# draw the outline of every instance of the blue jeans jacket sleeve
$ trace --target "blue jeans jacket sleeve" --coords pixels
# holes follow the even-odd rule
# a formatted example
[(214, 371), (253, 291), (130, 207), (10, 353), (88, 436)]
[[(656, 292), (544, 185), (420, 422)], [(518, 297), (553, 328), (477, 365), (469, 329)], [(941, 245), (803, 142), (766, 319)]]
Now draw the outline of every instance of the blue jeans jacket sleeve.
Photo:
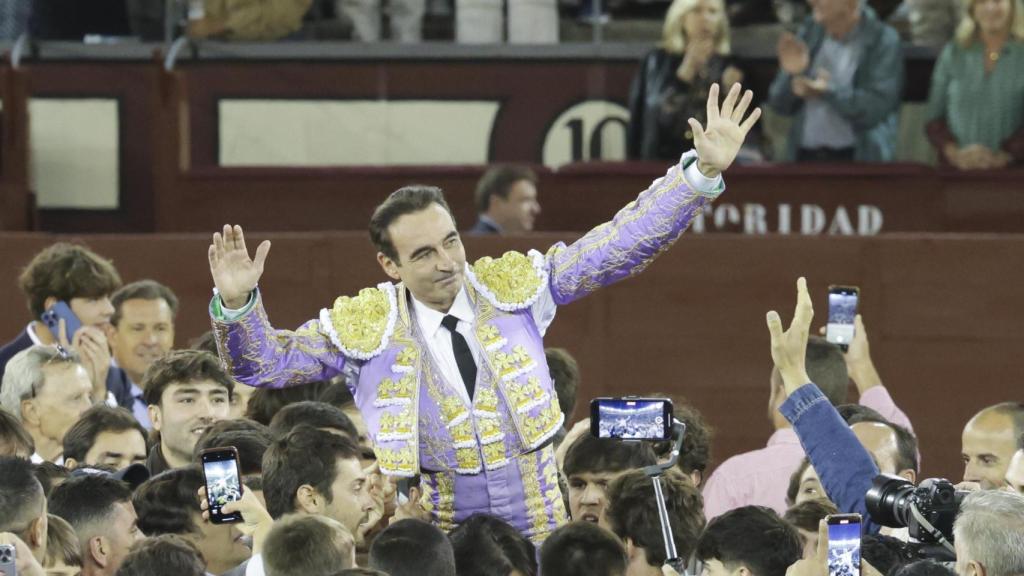
[(880, 527), (870, 520), (865, 503), (865, 494), (871, 486), (872, 479), (880, 473), (871, 456), (828, 400), (812, 382), (792, 393), (779, 409), (782, 415), (791, 423), (829, 498), (834, 502), (841, 512), (862, 514), (864, 533), (877, 533)]

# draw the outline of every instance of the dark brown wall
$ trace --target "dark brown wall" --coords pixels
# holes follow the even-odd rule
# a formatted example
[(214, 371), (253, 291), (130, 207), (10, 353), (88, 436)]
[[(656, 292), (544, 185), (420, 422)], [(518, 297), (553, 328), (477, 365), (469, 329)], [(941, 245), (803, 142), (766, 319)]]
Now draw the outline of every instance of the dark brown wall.
[[(787, 323), (795, 300), (794, 278), (807, 274), (822, 323), (825, 289), (830, 282), (861, 285), (862, 307), (877, 365), (894, 397), (912, 419), (922, 441), (924, 474), (960, 478), (959, 437), (963, 424), (979, 408), (1002, 400), (1021, 399), (1023, 300), (1020, 295), (1024, 237), (891, 237), (886, 239), (697, 237), (688, 235), (640, 277), (607, 289), (559, 311), (546, 343), (569, 348), (580, 360), (584, 376), (580, 410), (591, 396), (663, 390), (686, 395), (716, 428), (715, 460), (763, 445), (770, 432), (766, 417), (767, 387), (770, 359), (764, 316), (768, 309), (779, 309)], [(272, 321), (281, 328), (297, 326), (335, 298), (383, 279), (363, 234), (275, 234), (262, 286)], [(151, 276), (172, 286), (182, 299), (177, 342), (182, 346), (207, 328), (205, 308), (212, 291), (206, 259), (207, 235), (165, 235), (161, 236), (94, 236), (86, 239), (93, 248), (113, 258), (127, 281)], [(54, 239), (45, 235), (0, 234), (1, 334), (13, 336), (28, 319), (22, 296), (16, 291), (14, 276), (31, 254)], [(531, 247), (544, 248), (563, 237), (542, 235), (526, 239), (468, 239), (467, 248), (472, 257)], [(250, 247), (265, 236), (252, 233)]]

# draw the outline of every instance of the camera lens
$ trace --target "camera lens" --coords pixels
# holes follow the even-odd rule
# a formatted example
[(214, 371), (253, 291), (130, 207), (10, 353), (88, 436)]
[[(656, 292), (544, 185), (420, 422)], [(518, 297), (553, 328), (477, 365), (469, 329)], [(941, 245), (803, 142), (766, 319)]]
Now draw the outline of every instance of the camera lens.
[(909, 513), (908, 498), (915, 491), (915, 486), (904, 478), (887, 474), (881, 474), (873, 479), (872, 486), (865, 495), (865, 502), (868, 512), (876, 523), (884, 526), (898, 528), (907, 526)]

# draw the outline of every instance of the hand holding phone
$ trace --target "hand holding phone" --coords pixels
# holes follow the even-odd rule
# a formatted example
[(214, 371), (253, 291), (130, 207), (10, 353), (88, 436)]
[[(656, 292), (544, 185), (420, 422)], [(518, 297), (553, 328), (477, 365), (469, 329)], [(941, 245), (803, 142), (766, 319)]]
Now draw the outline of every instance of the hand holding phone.
[(591, 435), (600, 438), (611, 438), (625, 440), (639, 440), (662, 441), (671, 439), (674, 417), (672, 401), (665, 398), (650, 398), (628, 397), (618, 398), (602, 397), (591, 401)]
[(857, 514), (837, 514), (828, 516), (826, 520), (828, 528), (828, 568), (829, 576), (860, 576), (861, 556), (861, 516)]
[[(82, 327), (82, 323), (66, 302), (59, 301), (41, 314), (40, 319), (47, 327), (53, 336), (54, 340), (59, 343), (66, 346), (73, 342), (75, 333)], [(64, 324), (63, 335), (60, 325), (62, 319)]]
[(234, 523), (243, 521), (241, 512), (224, 513), (223, 507), (229, 503), (241, 500), (243, 489), (241, 482), (241, 477), (238, 452), (234, 446), (204, 449), (200, 454), (205, 481), (206, 495), (210, 522), (214, 524)]
[(15, 534), (8, 532), (0, 532), (0, 572), (7, 576), (45, 576), (45, 571), (33, 555), (31, 549)]
[(855, 320), (857, 313), (859, 298), (859, 288), (854, 286), (840, 286), (834, 285), (829, 287), (828, 296), (828, 322), (826, 328), (826, 340), (839, 346), (845, 352), (855, 337)]

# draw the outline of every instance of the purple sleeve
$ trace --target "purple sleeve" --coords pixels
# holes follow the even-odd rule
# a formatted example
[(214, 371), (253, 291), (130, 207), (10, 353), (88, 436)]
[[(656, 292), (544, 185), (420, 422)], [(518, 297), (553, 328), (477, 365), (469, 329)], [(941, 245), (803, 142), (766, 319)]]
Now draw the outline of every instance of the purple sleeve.
[(668, 249), (680, 236), (696, 215), (720, 193), (721, 189), (707, 195), (701, 194), (688, 182), (681, 165), (675, 164), (663, 178), (657, 180), (635, 200), (619, 211), (611, 221), (598, 226), (569, 246), (559, 243), (552, 247), (548, 255), (551, 294), (558, 305), (563, 305), (585, 296), (597, 289), (632, 276), (642, 271), (662, 252)]
[(319, 320), (310, 320), (294, 331), (277, 330), (272, 327), (262, 303), (261, 295), (257, 293), (255, 305), (242, 316), (232, 321), (225, 321), (219, 307), (219, 297), (215, 296), (211, 304), (211, 316), (218, 352), (225, 368), (236, 381), (255, 387), (281, 388), (329, 379), (341, 373), (346, 361), (345, 357), (320, 330)]

